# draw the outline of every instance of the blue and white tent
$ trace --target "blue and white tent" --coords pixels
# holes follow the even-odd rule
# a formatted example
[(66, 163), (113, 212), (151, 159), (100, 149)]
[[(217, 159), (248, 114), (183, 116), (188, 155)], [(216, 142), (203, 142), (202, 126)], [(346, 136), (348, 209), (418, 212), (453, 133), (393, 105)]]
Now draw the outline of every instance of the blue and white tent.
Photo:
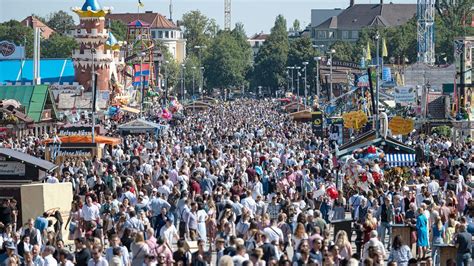
[(411, 167), (409, 166), (416, 166), (416, 155), (414, 154), (386, 154), (385, 157), (386, 163), (392, 167), (403, 166)]

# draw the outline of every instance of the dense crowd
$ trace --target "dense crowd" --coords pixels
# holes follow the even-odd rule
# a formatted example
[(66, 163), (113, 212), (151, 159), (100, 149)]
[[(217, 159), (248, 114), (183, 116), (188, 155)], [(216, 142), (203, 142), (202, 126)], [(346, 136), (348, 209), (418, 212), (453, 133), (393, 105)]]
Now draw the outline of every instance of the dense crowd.
[[(474, 231), (474, 176), (473, 146), (463, 140), (453, 144), (449, 139), (416, 135), (408, 137), (406, 143), (417, 149), (418, 162), (407, 179), (383, 180), (369, 190), (351, 189), (343, 181), (343, 173), (329, 139), (314, 136), (310, 124), (296, 122), (279, 111), (277, 102), (270, 100), (238, 100), (218, 104), (210, 110), (188, 114), (181, 120), (175, 120), (169, 129), (159, 135), (122, 135), (122, 144), (107, 150), (103, 158), (77, 158), (62, 163), (58, 173), (49, 175), (45, 183), (71, 182), (74, 196), (68, 220), (63, 221), (59, 210), (51, 210), (39, 217), (33, 217), (25, 224), (18, 223), (15, 200), (4, 200), (0, 209), (0, 265), (85, 265), (92, 266), (119, 265), (123, 266), (160, 265), (383, 265), (470, 265), (472, 258), (472, 235)], [(5, 140), (0, 146), (14, 148), (40, 157), (44, 152), (42, 141), (31, 137), (20, 140)], [(410, 243), (404, 243), (402, 237), (390, 234), (393, 224), (406, 224), (412, 227)], [(439, 244), (451, 244), (457, 247), (456, 260), (440, 261)], [(334, 231), (331, 220), (354, 219), (353, 232)], [(326, 188), (334, 188), (337, 192), (337, 199), (327, 195)], [(106, 125), (115, 136), (116, 123), (109, 120)], [(64, 245), (69, 241), (75, 241), (72, 249)], [(391, 167), (385, 164), (381, 171), (388, 171)], [(63, 235), (62, 228), (67, 229), (68, 235)], [(416, 252), (410, 247), (415, 244)]]

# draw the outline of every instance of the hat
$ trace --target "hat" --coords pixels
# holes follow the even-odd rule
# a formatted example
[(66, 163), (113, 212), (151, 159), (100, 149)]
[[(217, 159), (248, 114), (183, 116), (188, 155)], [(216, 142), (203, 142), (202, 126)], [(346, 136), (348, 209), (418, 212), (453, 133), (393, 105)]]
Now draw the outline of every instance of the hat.
[(9, 241), (5, 243), (5, 248), (7, 249), (16, 250), (16, 247), (14, 243), (10, 241)]
[(312, 210), (308, 210), (307, 213), (308, 216), (314, 216), (314, 211)]
[(153, 192), (157, 192), (158, 191), (157, 188), (153, 188), (152, 190)]

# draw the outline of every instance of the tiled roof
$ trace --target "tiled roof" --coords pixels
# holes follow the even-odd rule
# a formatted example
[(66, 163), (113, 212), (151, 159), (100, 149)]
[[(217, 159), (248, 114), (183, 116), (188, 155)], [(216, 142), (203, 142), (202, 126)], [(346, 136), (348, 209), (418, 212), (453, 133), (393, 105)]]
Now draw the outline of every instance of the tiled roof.
[(402, 25), (412, 18), (413, 18), (416, 13), (416, 4), (391, 4), (357, 4), (346, 9), (337, 16), (337, 20), (332, 17), (315, 27), (320, 29), (327, 28), (354, 29), (358, 29), (369, 26), (384, 26), (386, 27)]
[(253, 40), (266, 40), (269, 36), (269, 34), (260, 33), (256, 33), (258, 34), (255, 34), (251, 37), (248, 39)]
[(31, 27), (45, 28), (53, 32), (55, 31), (52, 29), (40, 20), (33, 16), (29, 16), (20, 22), (22, 23), (20, 24)]
[(122, 22), (127, 25), (131, 22), (136, 20), (140, 20), (150, 24), (151, 28), (168, 29), (180, 29), (173, 22), (169, 20), (164, 16), (158, 13), (147, 12), (143, 13), (124, 13), (108, 14), (105, 19), (118, 20)]

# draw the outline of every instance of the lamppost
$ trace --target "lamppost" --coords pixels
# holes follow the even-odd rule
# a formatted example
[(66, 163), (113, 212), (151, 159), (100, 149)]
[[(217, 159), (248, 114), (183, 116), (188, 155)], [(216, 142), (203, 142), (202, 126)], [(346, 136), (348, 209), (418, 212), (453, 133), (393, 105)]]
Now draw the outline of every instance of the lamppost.
[(316, 48), (320, 53), (321, 51), (325, 46), (326, 45), (312, 45), (313, 48)]
[(92, 121), (91, 125), (92, 125), (91, 133), (92, 143), (95, 143), (95, 122), (96, 102), (96, 87), (95, 82), (96, 84), (95, 73), (95, 66), (94, 66), (96, 50), (97, 49), (93, 48), (91, 49), (92, 63), (92, 70), (91, 75), (92, 75), (91, 79), (92, 85), (92, 91), (93, 95), (92, 104)]
[(166, 66), (165, 71), (165, 91), (164, 106), (166, 107), (168, 99), (168, 73), (169, 61), (166, 61), (164, 62)]
[(289, 67), (286, 68), (290, 70), (291, 70), (291, 92), (295, 91), (294, 90), (294, 79), (293, 70), (296, 68), (293, 66)]
[(379, 67), (380, 62), (379, 57), (380, 36), (378, 31), (377, 31), (375, 36), (376, 44), (376, 61), (377, 59), (376, 68), (376, 84), (375, 101), (375, 105), (376, 109), (375, 118), (376, 118), (375, 125), (376, 137), (380, 136), (379, 135), (379, 105), (379, 88), (380, 84), (379, 77), (380, 65)]
[(296, 95), (298, 99), (299, 97), (299, 81), (301, 73), (298, 71), (302, 68), (298, 66), (293, 67), (296, 69), (297, 73), (297, 82)]
[(182, 69), (181, 78), (181, 89), (182, 93), (181, 98), (181, 102), (184, 102), (185, 98), (185, 68), (186, 70), (185, 64), (181, 64)]
[(301, 63), (304, 65), (304, 104), (306, 110), (307, 107), (307, 65), (310, 63), (306, 62)]
[(289, 70), (286, 70), (287, 80), (287, 91), (289, 91), (290, 81)]
[(333, 86), (332, 69), (332, 61), (333, 55), (336, 51), (333, 49), (332, 49), (327, 53), (329, 53), (330, 59), (330, 90), (328, 98), (328, 101), (331, 101), (333, 93)]
[(143, 92), (144, 94), (144, 88), (143, 75), (142, 70), (143, 58), (146, 54), (147, 53), (143, 52), (139, 54), (140, 60), (140, 99), (141, 97), (140, 106), (140, 118), (143, 117), (143, 107), (144, 97)]
[(192, 84), (192, 89), (191, 100), (193, 100), (195, 88), (195, 73), (196, 67), (194, 66), (192, 67), (193, 71), (193, 75)]
[(205, 69), (204, 67), (200, 67), (201, 80), (200, 83), (200, 87), (199, 91), (201, 99), (202, 97), (202, 93), (204, 89), (203, 88), (204, 82), (203, 77), (204, 69)]
[(258, 86), (258, 93), (257, 91), (258, 98), (260, 98), (262, 86)]
[(316, 95), (319, 102), (320, 86), (319, 69), (319, 62), (320, 62), (322, 58), (319, 56), (320, 57), (315, 57), (314, 59), (316, 62)]
[(198, 51), (199, 57), (200, 70), (201, 82), (201, 86), (200, 91), (201, 89), (203, 84), (202, 81), (203, 79), (202, 78), (203, 74), (202, 71), (204, 68), (202, 66), (202, 54), (201, 50), (207, 48), (207, 46), (203, 45), (197, 45), (193, 47), (195, 48), (193, 49), (197, 49), (199, 52)]

